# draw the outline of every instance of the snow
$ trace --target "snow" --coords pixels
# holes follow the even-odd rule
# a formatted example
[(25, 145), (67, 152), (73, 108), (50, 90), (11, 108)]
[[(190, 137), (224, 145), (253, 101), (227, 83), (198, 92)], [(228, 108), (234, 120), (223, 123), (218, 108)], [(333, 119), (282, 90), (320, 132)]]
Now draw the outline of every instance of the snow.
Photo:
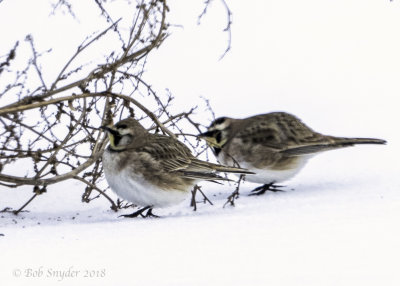
[[(189, 199), (174, 207), (154, 210), (161, 219), (128, 219), (117, 217), (131, 209), (116, 213), (110, 210), (107, 200), (99, 199), (87, 204), (80, 203), (83, 185), (70, 181), (48, 187), (48, 192), (37, 198), (18, 216), (0, 212), (0, 280), (2, 285), (319, 285), (399, 285), (400, 230), (398, 220), (400, 216), (399, 149), (400, 144), (398, 102), (400, 70), (398, 29), (400, 22), (400, 4), (395, 1), (305, 1), (246, 1), (232, 1), (233, 23), (232, 51), (222, 60), (217, 60), (225, 47), (224, 12), (216, 1), (200, 27), (194, 22), (203, 1), (199, 1), (197, 10), (182, 0), (171, 6), (171, 14), (177, 23), (185, 24), (185, 29), (177, 29), (149, 61), (147, 76), (159, 90), (167, 87), (172, 91), (182, 109), (198, 101), (200, 94), (209, 98), (218, 116), (242, 117), (260, 113), (281, 110), (292, 112), (317, 131), (330, 135), (383, 138), (389, 142), (383, 146), (360, 146), (327, 152), (312, 158), (297, 176), (283, 184), (285, 192), (269, 193), (256, 197), (248, 195), (257, 185), (245, 181), (235, 207), (223, 206), (234, 185), (203, 184), (203, 189), (214, 205), (199, 203), (196, 213), (189, 206)], [(32, 188), (6, 189), (0, 186), (0, 208), (21, 206), (32, 194)], [(182, 5), (182, 10), (173, 10), (174, 5)]]
[[(29, 207), (30, 212), (16, 217), (10, 214), (2, 214), (2, 224), (0, 242), (2, 253), (1, 265), (3, 281), (8, 281), (7, 285), (26, 285), (33, 282), (42, 285), (67, 285), (78, 283), (85, 285), (135, 284), (152, 285), (264, 285), (269, 282), (278, 285), (346, 285), (352, 284), (375, 285), (397, 285), (399, 281), (398, 260), (400, 253), (399, 227), (398, 222), (400, 203), (398, 191), (399, 184), (392, 180), (397, 175), (393, 170), (369, 163), (371, 158), (364, 157), (360, 153), (370, 153), (376, 163), (386, 147), (363, 147), (331, 152), (314, 158), (297, 177), (286, 183), (285, 192), (267, 194), (257, 197), (248, 196), (250, 190), (257, 185), (245, 183), (235, 207), (222, 207), (228, 194), (233, 190), (234, 186), (219, 187), (208, 184), (202, 187), (214, 205), (199, 203), (197, 213), (191, 210), (188, 200), (175, 207), (155, 210), (156, 214), (162, 215), (161, 219), (132, 219), (118, 218), (118, 214), (108, 209), (105, 200), (84, 205), (79, 202), (80, 190), (72, 188), (66, 196), (66, 187), (50, 187), (49, 192)], [(58, 282), (59, 278), (51, 276), (52, 270), (67, 271), (70, 267), (80, 272), (78, 278), (65, 278)], [(41, 277), (13, 277), (14, 269), (24, 271), (44, 269)], [(85, 271), (104, 271), (105, 277), (85, 278)], [(352, 152), (364, 158), (355, 162), (351, 160)], [(5, 191), (6, 198), (13, 200), (11, 191)]]

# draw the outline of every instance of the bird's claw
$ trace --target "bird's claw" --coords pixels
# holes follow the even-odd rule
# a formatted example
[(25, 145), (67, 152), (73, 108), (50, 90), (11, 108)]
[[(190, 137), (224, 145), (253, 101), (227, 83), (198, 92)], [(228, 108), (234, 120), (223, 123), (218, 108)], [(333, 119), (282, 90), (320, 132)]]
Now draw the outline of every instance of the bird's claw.
[[(131, 214), (123, 215), (118, 216), (120, 217), (131, 218), (135, 218), (139, 216), (143, 217), (141, 218), (146, 218), (150, 217), (159, 218), (159, 216), (153, 214), (152, 211), (152, 207), (148, 206), (143, 208), (142, 208)], [(143, 213), (147, 210), (148, 210), (145, 215)]]
[(249, 196), (261, 195), (268, 191), (275, 192), (283, 192), (285, 191), (279, 188), (282, 188), (286, 186), (276, 185), (273, 183), (268, 183), (270, 184), (265, 184), (259, 187), (258, 187), (251, 191), (251, 195), (250, 193)]

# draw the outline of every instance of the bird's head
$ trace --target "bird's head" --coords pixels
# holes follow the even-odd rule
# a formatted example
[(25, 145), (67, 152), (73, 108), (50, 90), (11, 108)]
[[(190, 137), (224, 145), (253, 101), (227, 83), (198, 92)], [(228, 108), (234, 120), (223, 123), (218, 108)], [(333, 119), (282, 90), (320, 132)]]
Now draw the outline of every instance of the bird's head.
[(110, 147), (112, 150), (119, 151), (126, 149), (128, 145), (129, 145), (133, 142), (135, 138), (139, 138), (144, 136), (147, 134), (147, 130), (136, 120), (132, 118), (129, 118), (122, 120), (117, 123), (113, 126), (101, 126), (100, 128), (105, 130), (108, 134), (109, 139), (110, 143)]
[(225, 144), (228, 140), (231, 128), (231, 124), (233, 120), (232, 118), (224, 117), (219, 118), (214, 120), (209, 127), (207, 131), (198, 135), (198, 137), (205, 140), (209, 146), (213, 148), (214, 152), (218, 154), (221, 149)]

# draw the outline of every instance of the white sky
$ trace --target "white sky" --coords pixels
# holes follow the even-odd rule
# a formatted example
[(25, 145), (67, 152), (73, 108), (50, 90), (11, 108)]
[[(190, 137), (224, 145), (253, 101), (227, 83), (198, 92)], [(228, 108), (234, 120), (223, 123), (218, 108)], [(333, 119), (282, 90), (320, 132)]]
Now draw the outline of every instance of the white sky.
[[(176, 31), (155, 56), (151, 58), (153, 64), (148, 66), (149, 77), (153, 75), (159, 87), (167, 86), (180, 98), (195, 98), (200, 95), (210, 98), (218, 116), (224, 115), (240, 117), (277, 110), (291, 111), (322, 132), (327, 128), (338, 134), (340, 130), (353, 127), (353, 132), (364, 127), (371, 127), (375, 135), (381, 129), (383, 136), (391, 132), (393, 122), (398, 121), (396, 103), (400, 88), (398, 81), (400, 77), (400, 41), (398, 34), (400, 23), (400, 4), (387, 1), (292, 1), (240, 1), (228, 1), (233, 12), (232, 39), (232, 50), (223, 60), (217, 61), (226, 44), (226, 35), (221, 31), (225, 24), (225, 14), (217, 1), (210, 10), (210, 14), (205, 17), (202, 26), (196, 26), (196, 21), (185, 18), (185, 29)], [(177, 11), (183, 15), (191, 4)], [(177, 1), (184, 6), (186, 1)], [(189, 16), (196, 17), (195, 12)]]
[[(240, 117), (277, 110), (293, 112), (317, 130), (336, 133), (360, 130), (361, 135), (368, 132), (360, 128), (369, 126), (375, 136), (387, 136), (392, 128), (390, 124), (400, 118), (395, 116), (397, 107), (396, 102), (400, 89), (398, 82), (400, 75), (400, 39), (398, 35), (400, 8), (398, 1), (347, 0), (335, 1), (290, 0), (286, 1), (227, 1), (233, 13), (232, 36), (232, 48), (222, 61), (218, 60), (227, 45), (227, 34), (222, 32), (226, 24), (226, 15), (221, 2), (215, 0), (198, 27), (197, 18), (203, 8), (203, 1), (176, 0), (171, 2), (170, 23), (184, 26), (171, 29), (172, 34), (160, 49), (149, 57), (146, 78), (159, 92), (168, 87), (183, 107), (200, 102), (199, 95), (209, 98), (218, 116), (226, 115)], [(0, 25), (12, 29), (3, 29), (0, 55), (4, 55), (18, 38), (21, 42), (27, 33), (33, 33), (38, 50), (54, 49), (47, 63), (48, 78), (54, 77), (61, 66), (74, 52), (76, 47), (88, 33), (102, 30), (106, 25), (99, 25), (96, 19), (85, 17), (93, 6), (85, 6), (77, 12), (79, 23), (61, 14), (48, 18), (49, 12), (48, 1), (5, 1), (0, 6)], [(349, 125), (335, 124), (339, 113), (344, 122), (353, 122)], [(126, 10), (116, 8), (115, 17), (126, 14)], [(84, 4), (72, 1), (76, 8)]]
[[(197, 18), (203, 8), (203, 1), (174, 0), (170, 4), (169, 23), (184, 26), (171, 28), (171, 35), (159, 49), (149, 56), (145, 79), (161, 94), (167, 87), (176, 99), (175, 111), (180, 112), (203, 102), (199, 96), (209, 98), (217, 116), (243, 117), (277, 110), (290, 112), (300, 117), (304, 122), (317, 131), (328, 134), (343, 136), (376, 137), (388, 140), (389, 146), (398, 155), (397, 147), (400, 142), (397, 125), (400, 121), (398, 97), (400, 93), (400, 39), (398, 35), (400, 24), (400, 1), (345, 0), (331, 1), (311, 0), (227, 1), (233, 14), (232, 35), (232, 49), (223, 59), (219, 60), (227, 44), (227, 33), (222, 32), (226, 25), (226, 15), (223, 5), (217, 0), (212, 3), (202, 21), (201, 25), (197, 25)], [(5, 55), (17, 39), (21, 41), (19, 55), (29, 51), (23, 40), (26, 34), (33, 33), (37, 50), (43, 51), (53, 47), (53, 52), (42, 62), (47, 80), (54, 78), (65, 62), (74, 53), (77, 46), (89, 34), (103, 30), (107, 25), (95, 18), (88, 18), (90, 9), (96, 9), (89, 2), (73, 1), (78, 21), (73, 20), (69, 15), (50, 16), (48, 1), (5, 0), (0, 5), (0, 24), (3, 28), (0, 55)], [(98, 45), (99, 49), (86, 54), (82, 61), (95, 63), (107, 49), (120, 44), (103, 41)], [(113, 18), (123, 17), (123, 21), (129, 21), (131, 14), (116, 4)], [(207, 125), (211, 119), (207, 113), (201, 120)]]

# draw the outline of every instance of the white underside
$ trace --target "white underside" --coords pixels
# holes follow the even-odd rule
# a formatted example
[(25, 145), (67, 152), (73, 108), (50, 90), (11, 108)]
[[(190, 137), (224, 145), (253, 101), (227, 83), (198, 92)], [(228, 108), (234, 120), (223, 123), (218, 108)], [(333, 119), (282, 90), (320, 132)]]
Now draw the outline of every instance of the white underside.
[(263, 184), (275, 183), (285, 181), (293, 177), (299, 172), (302, 167), (297, 167), (293, 169), (287, 170), (279, 170), (261, 169), (246, 167), (245, 164), (242, 164), (241, 167), (246, 168), (255, 173), (257, 173), (253, 175), (253, 174), (246, 175), (246, 181)]
[(120, 172), (115, 171), (116, 169), (113, 165), (113, 161), (109, 158), (110, 156), (105, 151), (103, 158), (103, 165), (105, 176), (109, 185), (114, 192), (120, 197), (139, 206), (166, 207), (180, 203), (186, 198), (189, 192), (185, 192), (176, 190), (164, 190), (157, 187), (145, 180), (143, 176), (139, 174), (135, 174), (129, 171), (129, 169), (125, 169)]
[[(246, 181), (262, 184), (267, 184), (281, 182), (285, 181), (295, 176), (304, 166), (308, 160), (312, 156), (301, 156), (296, 163), (290, 169), (286, 170), (274, 170), (266, 168), (262, 169), (256, 168), (247, 162), (240, 162), (240, 167), (247, 169), (255, 173), (256, 174), (247, 174), (245, 178)], [(227, 162), (223, 162), (221, 163), (226, 164)]]

